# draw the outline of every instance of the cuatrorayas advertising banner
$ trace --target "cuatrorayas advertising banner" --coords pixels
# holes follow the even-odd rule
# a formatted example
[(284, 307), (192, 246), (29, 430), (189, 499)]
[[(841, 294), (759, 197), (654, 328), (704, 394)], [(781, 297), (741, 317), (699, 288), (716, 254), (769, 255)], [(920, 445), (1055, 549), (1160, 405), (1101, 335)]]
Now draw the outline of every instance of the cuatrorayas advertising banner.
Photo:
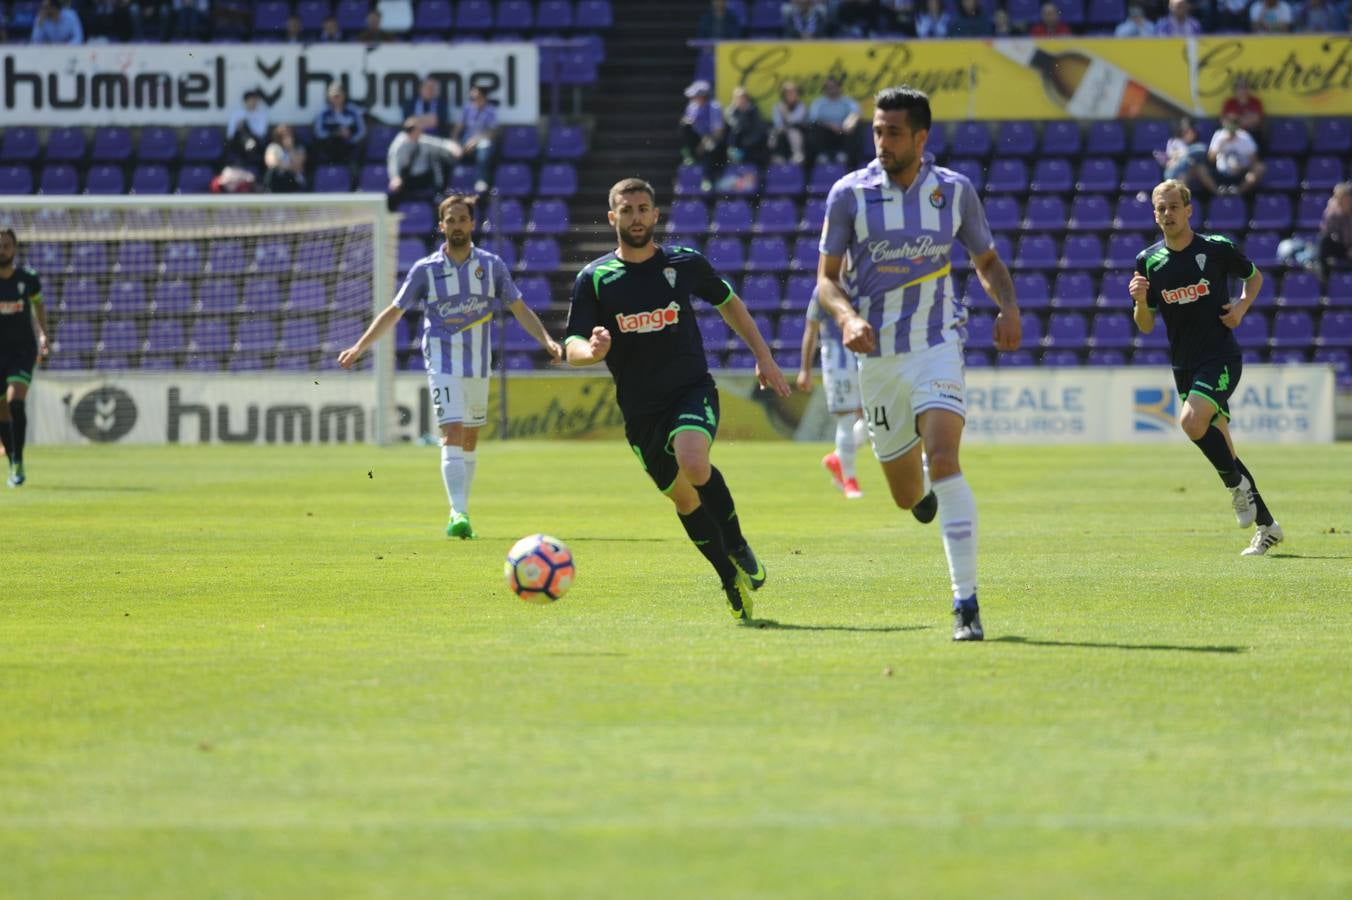
[(908, 84), (928, 92), (936, 120), (1168, 118), (1186, 114), (1215, 116), (1242, 74), (1270, 116), (1352, 116), (1352, 35), (1268, 37), (1228, 35), (1196, 38), (1075, 38), (860, 42), (720, 42), (716, 49), (717, 97), (726, 105), (735, 86), (744, 86), (768, 117), (786, 80), (797, 82), (806, 101), (816, 98), (828, 77), (841, 81), (844, 92), (858, 100), (865, 116), (871, 115), (873, 94), (886, 86)]

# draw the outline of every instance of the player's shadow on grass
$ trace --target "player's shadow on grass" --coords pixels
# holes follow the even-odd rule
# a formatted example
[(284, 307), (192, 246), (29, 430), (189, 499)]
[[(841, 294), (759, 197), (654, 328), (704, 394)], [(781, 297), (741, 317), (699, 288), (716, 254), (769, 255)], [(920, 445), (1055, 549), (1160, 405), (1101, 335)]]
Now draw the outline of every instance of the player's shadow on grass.
[(1135, 644), (1096, 642), (1038, 640), (1015, 635), (1007, 635), (992, 639), (994, 642), (1053, 647), (1070, 647), (1100, 649), (1167, 651), (1207, 653), (1237, 654), (1246, 652), (1245, 648), (1234, 645), (1182, 645), (1160, 644)]
[(92, 492), (154, 492), (160, 489), (149, 486), (121, 486), (99, 485), (40, 485), (30, 487), (29, 490), (38, 492), (49, 491)]
[(749, 626), (754, 629), (779, 630), (866, 632), (887, 633), (926, 630), (933, 627), (929, 625), (897, 626), (877, 626), (821, 625), (810, 625), (780, 622), (772, 619), (755, 618)]
[(1287, 559), (1352, 559), (1352, 555), (1322, 554), (1279, 553), (1273, 553), (1269, 552), (1266, 556), (1270, 558)]

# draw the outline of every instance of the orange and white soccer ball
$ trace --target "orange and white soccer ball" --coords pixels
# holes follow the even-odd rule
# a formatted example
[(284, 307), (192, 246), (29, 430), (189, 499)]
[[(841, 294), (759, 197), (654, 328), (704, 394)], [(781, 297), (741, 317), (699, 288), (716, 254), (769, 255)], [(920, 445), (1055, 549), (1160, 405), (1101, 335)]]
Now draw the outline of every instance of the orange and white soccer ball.
[(535, 534), (521, 539), (508, 552), (504, 566), (504, 572), (508, 586), (520, 599), (531, 603), (546, 604), (559, 600), (569, 588), (574, 578), (575, 568), (572, 553), (563, 541), (544, 534)]

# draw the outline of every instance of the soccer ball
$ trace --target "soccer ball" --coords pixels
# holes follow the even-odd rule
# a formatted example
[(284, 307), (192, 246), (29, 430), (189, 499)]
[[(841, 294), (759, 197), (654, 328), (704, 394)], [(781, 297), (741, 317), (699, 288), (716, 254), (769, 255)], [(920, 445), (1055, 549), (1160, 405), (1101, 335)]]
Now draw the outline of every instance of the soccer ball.
[(509, 588), (521, 599), (529, 603), (546, 604), (559, 600), (569, 588), (574, 578), (575, 570), (572, 554), (566, 544), (556, 538), (541, 533), (520, 539), (508, 552), (504, 566), (504, 573)]

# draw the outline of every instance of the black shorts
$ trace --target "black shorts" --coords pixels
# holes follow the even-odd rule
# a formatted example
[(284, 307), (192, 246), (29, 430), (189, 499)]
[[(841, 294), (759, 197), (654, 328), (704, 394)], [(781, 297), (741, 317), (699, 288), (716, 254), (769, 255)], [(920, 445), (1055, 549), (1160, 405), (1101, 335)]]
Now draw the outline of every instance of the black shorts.
[(28, 348), (24, 347), (7, 347), (0, 344), (0, 384), (6, 385), (16, 383), (27, 385), (31, 383), (37, 360), (37, 347)]
[(1200, 395), (1212, 403), (1218, 414), (1228, 420), (1230, 416), (1229, 399), (1237, 387), (1242, 373), (1242, 357), (1234, 356), (1210, 360), (1190, 368), (1174, 368), (1173, 372), (1181, 403), (1186, 401), (1192, 395)]
[(672, 447), (672, 440), (677, 433), (689, 430), (697, 431), (706, 435), (712, 445), (716, 435), (719, 416), (719, 399), (717, 390), (711, 378), (688, 389), (664, 411), (627, 419), (625, 425), (626, 438), (645, 470), (663, 493), (669, 493), (678, 475), (678, 467)]

